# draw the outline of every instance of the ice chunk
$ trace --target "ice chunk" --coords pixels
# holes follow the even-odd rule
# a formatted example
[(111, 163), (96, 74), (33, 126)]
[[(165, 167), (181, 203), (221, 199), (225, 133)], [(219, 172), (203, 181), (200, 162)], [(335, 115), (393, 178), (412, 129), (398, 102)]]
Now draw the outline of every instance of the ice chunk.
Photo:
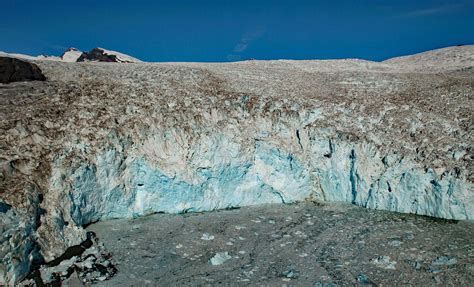
[(221, 252), (217, 253), (211, 258), (209, 262), (214, 266), (223, 264), (223, 263), (232, 258), (228, 253), (229, 252)]
[(204, 233), (201, 238), (202, 240), (209, 241), (213, 240), (215, 238), (214, 236), (207, 233)]

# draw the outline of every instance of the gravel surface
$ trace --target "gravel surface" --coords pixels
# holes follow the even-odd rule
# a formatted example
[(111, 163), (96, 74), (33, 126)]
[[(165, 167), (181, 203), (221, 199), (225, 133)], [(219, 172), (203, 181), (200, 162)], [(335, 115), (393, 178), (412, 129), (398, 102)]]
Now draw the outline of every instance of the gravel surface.
[(314, 286), (378, 285), (382, 286), (405, 285), (428, 286), (436, 285), (449, 286), (467, 286), (474, 281), (474, 226), (472, 222), (443, 220), (426, 217), (369, 210), (347, 205), (302, 203), (291, 205), (269, 205), (214, 212), (173, 215), (158, 214), (131, 220), (112, 220), (91, 225), (88, 229), (96, 233), (99, 239), (112, 254), (118, 273), (110, 280), (97, 283), (97, 286), (136, 286), (217, 285)]

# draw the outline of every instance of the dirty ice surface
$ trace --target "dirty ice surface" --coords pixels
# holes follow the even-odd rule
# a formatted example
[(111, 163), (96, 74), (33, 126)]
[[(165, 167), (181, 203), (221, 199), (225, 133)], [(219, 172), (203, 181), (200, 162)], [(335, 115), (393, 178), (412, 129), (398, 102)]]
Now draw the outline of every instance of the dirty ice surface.
[(260, 284), (276, 286), (288, 285), (293, 286), (378, 285), (407, 285), (429, 286), (436, 285), (467, 286), (474, 281), (474, 223), (466, 221), (451, 221), (411, 215), (369, 210), (352, 206), (337, 204), (314, 205), (310, 202), (291, 205), (268, 205), (205, 213), (191, 213), (178, 215), (158, 214), (131, 220), (112, 220), (89, 225), (89, 230), (94, 231), (112, 254), (119, 273), (110, 280), (98, 283), (99, 286), (125, 286), (226, 285), (251, 285)]

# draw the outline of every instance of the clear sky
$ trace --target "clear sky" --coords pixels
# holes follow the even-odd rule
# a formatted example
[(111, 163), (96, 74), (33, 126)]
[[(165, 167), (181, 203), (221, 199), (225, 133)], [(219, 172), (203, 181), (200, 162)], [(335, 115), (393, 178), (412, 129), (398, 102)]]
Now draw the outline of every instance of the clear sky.
[(146, 61), (229, 61), (251, 59), (303, 59), (358, 58), (377, 60), (458, 44), (474, 44), (474, 0), (449, 1), (445, 0), (297, 0), (282, 1), (278, 0), (201, 0), (135, 1), (119, 0), (114, 1), (102, 0), (59, 1), (27, 0), (0, 0), (0, 51), (13, 52), (35, 55), (39, 54), (60, 55), (67, 47), (75, 47), (82, 50), (89, 50), (97, 46), (126, 53)]

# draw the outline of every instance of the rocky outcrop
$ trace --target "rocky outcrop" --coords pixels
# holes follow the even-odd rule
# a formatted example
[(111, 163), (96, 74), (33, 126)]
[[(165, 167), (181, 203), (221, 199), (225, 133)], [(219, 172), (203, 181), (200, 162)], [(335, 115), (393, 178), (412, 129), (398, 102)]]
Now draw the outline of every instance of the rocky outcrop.
[(8, 83), (22, 81), (45, 81), (46, 77), (42, 73), (39, 67), (35, 64), (29, 62), (14, 58), (6, 57), (0, 57), (0, 83)]
[(93, 61), (94, 62), (107, 62), (128, 63), (138, 63), (142, 61), (132, 57), (115, 51), (111, 51), (101, 48), (95, 48), (88, 52), (83, 52), (81, 56), (77, 60), (77, 62)]
[(346, 202), (370, 208), (456, 219), (473, 219), (474, 213), (472, 135), (472, 116), (474, 79), (471, 73), (462, 70), (433, 73), (406, 71), (395, 65), (355, 60), (335, 61), (257, 61), (223, 64), (179, 63), (175, 64), (105, 65), (94, 64), (78, 65), (49, 61), (40, 62), (41, 67), (52, 80), (40, 86), (34, 83), (0, 92), (8, 99), (0, 108), (1, 132), (0, 220), (5, 221), (1, 246), (0, 282), (14, 283), (23, 278), (33, 262), (54, 260), (71, 246), (78, 245), (87, 238), (83, 225), (99, 220), (140, 216), (156, 212), (176, 213), (219, 209), (265, 203), (286, 203), (305, 200)]

